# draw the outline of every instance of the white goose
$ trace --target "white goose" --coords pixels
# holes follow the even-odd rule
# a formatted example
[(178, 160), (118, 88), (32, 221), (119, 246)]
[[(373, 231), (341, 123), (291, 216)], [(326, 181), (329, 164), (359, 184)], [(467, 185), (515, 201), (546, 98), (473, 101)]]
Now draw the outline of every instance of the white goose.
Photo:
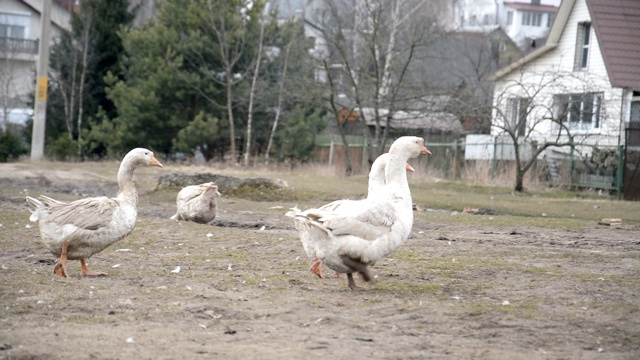
[(88, 276), (107, 275), (103, 272), (90, 272), (84, 260), (103, 250), (113, 243), (125, 237), (134, 229), (137, 216), (137, 192), (133, 177), (134, 170), (141, 165), (162, 167), (161, 163), (155, 158), (153, 152), (142, 148), (137, 148), (132, 150), (125, 156), (120, 165), (117, 176), (119, 189), (116, 198), (102, 197), (95, 197), (82, 199), (66, 203), (44, 196), (40, 196), (40, 200), (27, 196), (26, 201), (34, 207), (30, 220), (34, 222), (38, 221), (42, 240), (47, 248), (55, 255), (59, 257), (54, 268), (54, 273), (60, 276), (67, 277), (67, 260), (80, 260), (83, 275)]
[(178, 194), (176, 200), (177, 212), (169, 219), (176, 220), (184, 220), (204, 224), (208, 223), (214, 220), (217, 214), (217, 198), (222, 195), (218, 192), (218, 187), (214, 182), (203, 183), (203, 184), (187, 186), (182, 189)]
[[(371, 199), (383, 192), (386, 184), (385, 177), (385, 169), (389, 155), (388, 153), (384, 153), (377, 158), (372, 165), (368, 178), (368, 191), (366, 199)], [(303, 247), (307, 255), (312, 261), (311, 272), (321, 278), (323, 278), (323, 262), (317, 257), (311, 240), (309, 239), (307, 231), (301, 231), (300, 234)], [(359, 204), (362, 200), (343, 199), (334, 201), (328, 204), (322, 206), (317, 210), (326, 211), (348, 213), (352, 211), (358, 211)], [(293, 217), (300, 213), (299, 209), (295, 208), (285, 215)], [(406, 163), (406, 171), (415, 172), (409, 163)], [(293, 223), (298, 227), (298, 222)]]
[(431, 155), (424, 145), (424, 139), (417, 137), (407, 136), (400, 138), (393, 143), (390, 149), (385, 170), (386, 185), (377, 195), (361, 201), (355, 206), (348, 206), (348, 211), (317, 209), (310, 209), (303, 212), (295, 208), (286, 214), (294, 218), (294, 222), (301, 235), (301, 241), (305, 242), (318, 259), (335, 271), (348, 274), (348, 285), (351, 290), (356, 288), (352, 273), (359, 272), (365, 281), (370, 281), (368, 266), (388, 255), (405, 241), (409, 235), (413, 222), (412, 200), (405, 169), (407, 160), (422, 155)]

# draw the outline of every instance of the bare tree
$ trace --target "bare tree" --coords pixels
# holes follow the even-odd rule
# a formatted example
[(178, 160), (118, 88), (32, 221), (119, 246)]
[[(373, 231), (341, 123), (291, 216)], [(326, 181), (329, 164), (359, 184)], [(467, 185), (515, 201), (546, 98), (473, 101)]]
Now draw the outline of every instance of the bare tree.
[(513, 159), (515, 163), (515, 191), (524, 191), (523, 183), (525, 174), (533, 167), (539, 155), (551, 147), (571, 147), (575, 149), (592, 146), (596, 137), (600, 137), (599, 129), (615, 128), (617, 124), (612, 124), (608, 115), (612, 107), (620, 103), (619, 99), (607, 99), (598, 79), (590, 78), (579, 72), (568, 72), (553, 68), (538, 72), (523, 67), (518, 74), (497, 84), (495, 89), (492, 128), (494, 134), (506, 137), (513, 152)]
[(85, 106), (85, 90), (86, 80), (92, 58), (92, 51), (94, 44), (92, 20), (94, 16), (91, 5), (76, 15), (77, 24), (75, 28), (78, 32), (66, 32), (54, 46), (51, 57), (52, 72), (51, 76), (52, 82), (56, 84), (63, 102), (65, 124), (69, 138), (73, 140), (77, 131), (78, 153), (81, 158), (83, 154), (82, 134)]
[[(432, 14), (433, 18), (418, 15), (430, 14), (430, 10), (436, 9), (440, 2), (408, 1), (357, 0), (352, 4), (334, 0), (325, 0), (324, 4), (328, 14), (321, 22), (329, 53), (320, 60), (326, 79), (325, 84), (327, 92), (326, 98), (329, 110), (333, 112), (336, 125), (341, 137), (346, 141), (345, 130), (338, 112), (353, 111), (358, 112), (358, 119), (365, 140), (369, 146), (368, 153), (370, 162), (378, 154), (384, 151), (389, 131), (394, 126), (393, 119), (396, 111), (405, 109), (420, 96), (421, 91), (417, 90), (414, 83), (408, 81), (417, 58), (417, 49), (425, 46), (442, 32), (436, 21), (437, 13)], [(365, 108), (373, 108), (373, 119), (366, 119)], [(350, 173), (353, 167), (347, 157), (346, 172)], [(369, 126), (373, 125), (373, 140), (370, 139)]]

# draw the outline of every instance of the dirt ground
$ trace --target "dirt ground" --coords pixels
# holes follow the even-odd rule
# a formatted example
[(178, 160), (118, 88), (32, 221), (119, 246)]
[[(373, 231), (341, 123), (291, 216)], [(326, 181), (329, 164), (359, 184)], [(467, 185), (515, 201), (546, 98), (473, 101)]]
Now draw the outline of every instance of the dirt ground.
[[(0, 359), (298, 359), (314, 357), (336, 359), (640, 359), (640, 226), (628, 225), (560, 229), (451, 225), (428, 211), (417, 212), (412, 234), (402, 247), (371, 268), (375, 278), (370, 284), (356, 278), (360, 290), (349, 291), (346, 278), (336, 278), (329, 269), (324, 280), (313, 276), (292, 222), (283, 215), (293, 202), (258, 202), (222, 197), (218, 217), (212, 225), (174, 222), (168, 219), (175, 211), (175, 191), (153, 191), (153, 181), (138, 183), (140, 195), (138, 223), (134, 233), (88, 260), (90, 269), (108, 272), (108, 277), (82, 278), (78, 261), (70, 262), (70, 279), (53, 275), (54, 258), (39, 241), (38, 225), (30, 222), (24, 196), (46, 194), (62, 200), (97, 195), (115, 195), (116, 185), (112, 176), (32, 170), (23, 166), (0, 164)], [(146, 172), (150, 178), (160, 173)]]

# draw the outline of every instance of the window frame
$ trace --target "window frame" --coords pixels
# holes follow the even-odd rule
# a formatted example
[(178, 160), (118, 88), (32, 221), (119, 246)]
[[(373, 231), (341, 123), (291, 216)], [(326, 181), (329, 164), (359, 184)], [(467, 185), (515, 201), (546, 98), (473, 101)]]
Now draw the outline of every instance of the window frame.
[(591, 92), (588, 93), (555, 94), (554, 98), (556, 117), (557, 121), (565, 125), (570, 131), (593, 131), (601, 128), (602, 112), (602, 107), (604, 94), (601, 92)]
[(511, 130), (519, 137), (525, 136), (528, 115), (532, 100), (531, 98), (521, 97), (512, 97), (507, 99), (507, 126), (509, 130)]
[(535, 11), (523, 11), (522, 14), (521, 25), (523, 26), (540, 27), (542, 23), (542, 13)]
[(587, 69), (589, 64), (590, 56), (589, 56), (592, 40), (591, 31), (592, 27), (591, 22), (579, 22), (578, 25), (577, 32), (576, 49), (574, 65), (574, 71), (582, 71)]
[(12, 12), (0, 11), (0, 24), (4, 30), (0, 35), (2, 37), (17, 39), (28, 39), (29, 35), (30, 17), (30, 13), (24, 13)]

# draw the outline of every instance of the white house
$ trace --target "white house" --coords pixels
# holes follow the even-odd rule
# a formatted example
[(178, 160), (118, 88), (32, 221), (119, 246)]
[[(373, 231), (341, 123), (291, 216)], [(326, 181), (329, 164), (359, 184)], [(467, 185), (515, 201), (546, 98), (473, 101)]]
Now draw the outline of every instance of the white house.
[(476, 26), (499, 25), (507, 34), (524, 52), (543, 44), (555, 17), (561, 0), (456, 0), (455, 5), (455, 17), (454, 26), (458, 30)]
[[(497, 136), (511, 133), (517, 136), (534, 140), (541, 144), (553, 142), (568, 142), (571, 135), (575, 144), (605, 146), (624, 145), (625, 138), (624, 129), (628, 121), (640, 121), (640, 35), (640, 0), (563, 0), (545, 45), (530, 53), (520, 60), (495, 73), (494, 108), (492, 123), (492, 135)], [(577, 147), (584, 154), (590, 152), (591, 146)]]
[[(39, 57), (38, 50), (38, 42), (41, 35), (41, 23), (40, 16), (44, 2), (43, 0), (1, 0), (0, 5), (0, 130), (4, 129), (10, 123), (24, 123), (32, 111), (27, 105), (34, 91), (36, 68)], [(62, 29), (68, 29), (70, 25), (71, 11), (74, 4), (74, 0), (53, 0), (51, 8), (51, 44), (61, 33)]]

